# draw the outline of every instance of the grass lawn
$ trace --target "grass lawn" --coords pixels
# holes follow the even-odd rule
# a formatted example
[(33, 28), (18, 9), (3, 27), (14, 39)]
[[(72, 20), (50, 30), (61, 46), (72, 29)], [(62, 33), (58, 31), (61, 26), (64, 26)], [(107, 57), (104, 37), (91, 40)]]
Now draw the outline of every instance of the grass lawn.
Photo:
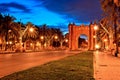
[(46, 64), (32, 68), (31, 68), (27, 70), (22, 71), (15, 73), (12, 74), (4, 77), (0, 79), (1, 80), (94, 80), (93, 75), (93, 53), (91, 52), (82, 52), (84, 53), (76, 54), (77, 55), (67, 57), (61, 60), (50, 62)]

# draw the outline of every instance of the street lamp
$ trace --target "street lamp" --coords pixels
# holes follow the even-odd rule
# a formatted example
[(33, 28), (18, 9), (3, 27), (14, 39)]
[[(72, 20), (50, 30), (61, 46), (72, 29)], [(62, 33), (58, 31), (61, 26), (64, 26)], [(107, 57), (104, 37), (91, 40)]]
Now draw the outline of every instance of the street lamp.
[(68, 47), (68, 39), (65, 39), (65, 46)]
[(58, 39), (58, 36), (56, 35), (54, 36), (55, 42), (55, 47), (57, 47), (57, 43), (58, 44), (56, 40)]
[(44, 48), (44, 36), (40, 36), (42, 48)]
[(104, 42), (107, 42), (107, 39), (104, 39)]
[(26, 27), (23, 31), (21, 28), (20, 33), (20, 50), (22, 53), (23, 47), (23, 45), (22, 38), (27, 30), (30, 32), (33, 32), (34, 30), (34, 28), (27, 26)]
[(98, 31), (98, 26), (96, 24), (94, 27), (95, 32), (97, 29)]
[(28, 30), (31, 32), (35, 31), (34, 30), (32, 27)]
[(65, 39), (66, 44), (68, 41), (68, 39)]
[(96, 35), (97, 37), (96, 32), (98, 29), (98, 27), (95, 23), (94, 28), (94, 37), (93, 35), (94, 41), (94, 47), (96, 50), (99, 46), (95, 43), (97, 43), (96, 39), (97, 41), (96, 37), (97, 39)]
[(97, 43), (95, 46), (96, 49), (99, 49), (100, 47)]
[(44, 36), (41, 36), (40, 39), (43, 40), (44, 38)]
[(104, 48), (106, 51), (107, 47), (106, 45), (108, 44), (106, 44), (108, 40), (106, 39), (103, 40), (104, 44)]
[(57, 34), (54, 38), (54, 39), (58, 39), (58, 38)]
[(9, 42), (11, 46), (12, 42), (12, 41)]
[(5, 43), (8, 44), (8, 42)]

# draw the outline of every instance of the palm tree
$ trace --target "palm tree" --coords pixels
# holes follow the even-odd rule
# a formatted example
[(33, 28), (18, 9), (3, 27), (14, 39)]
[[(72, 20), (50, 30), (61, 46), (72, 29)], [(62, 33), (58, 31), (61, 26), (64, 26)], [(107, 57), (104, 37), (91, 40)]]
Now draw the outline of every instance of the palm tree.
[[(6, 42), (8, 42), (8, 40), (10, 36), (9, 32), (12, 32), (12, 35), (17, 36), (19, 35), (18, 30), (19, 29), (18, 26), (16, 26), (17, 23), (12, 22), (16, 19), (15, 18), (9, 15), (4, 15), (2, 19), (1, 20), (0, 33), (3, 38), (5, 41)], [(7, 44), (5, 44), (5, 50), (7, 50)], [(8, 34), (9, 34), (9, 35), (8, 36)]]
[[(23, 38), (29, 39), (33, 39), (33, 40), (37, 38), (38, 36), (38, 28), (34, 26), (31, 22), (28, 22), (26, 25), (26, 29), (23, 35)], [(29, 30), (32, 29), (33, 29), (33, 31)]]
[(38, 38), (38, 33), (39, 35), (38, 28), (34, 26), (31, 22), (28, 22), (26, 25), (26, 26), (22, 34), (23, 36), (22, 35), (23, 40), (22, 38), (23, 42), (28, 41), (32, 41), (35, 45), (35, 42)]

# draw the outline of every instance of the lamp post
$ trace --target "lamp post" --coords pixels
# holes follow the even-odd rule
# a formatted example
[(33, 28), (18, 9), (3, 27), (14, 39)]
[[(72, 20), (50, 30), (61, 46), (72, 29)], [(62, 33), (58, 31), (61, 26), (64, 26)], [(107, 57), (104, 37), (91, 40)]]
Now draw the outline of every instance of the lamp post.
[(68, 39), (65, 39), (65, 42), (67, 48), (68, 46)]
[(94, 27), (95, 32), (96, 31), (98, 30), (98, 26), (96, 24)]
[(50, 45), (51, 41), (52, 40), (54, 40), (52, 39), (57, 40), (58, 38), (59, 37), (55, 34), (53, 35), (52, 36), (49, 40), (50, 41), (48, 41)]
[(95, 23), (94, 28), (94, 37), (93, 35), (94, 41), (94, 49), (98, 49), (99, 47), (99, 45), (97, 43), (97, 37), (96, 32), (98, 29), (98, 27)]
[(106, 44), (108, 40), (106, 39), (104, 39), (103, 43), (104, 41), (104, 48), (106, 51), (107, 47), (107, 44)]
[(68, 41), (68, 39), (65, 39), (66, 44)]
[(31, 32), (35, 31), (34, 30), (32, 27), (28, 30)]
[(58, 36), (56, 35), (55, 34), (54, 39), (58, 39)]
[(41, 41), (41, 45), (43, 49), (44, 47), (44, 39), (45, 37), (44, 36), (40, 36)]
[(24, 45), (22, 41), (22, 38), (27, 30), (29, 30), (29, 32), (33, 32), (34, 30), (34, 28), (26, 26), (26, 28), (24, 30), (20, 29), (20, 51), (23, 52), (24, 48), (23, 50), (24, 46)]
[(43, 40), (44, 38), (44, 36), (41, 36), (40, 39)]
[(58, 39), (58, 36), (56, 35), (54, 36), (55, 42), (55, 47), (57, 47), (57, 43), (58, 44), (56, 40)]

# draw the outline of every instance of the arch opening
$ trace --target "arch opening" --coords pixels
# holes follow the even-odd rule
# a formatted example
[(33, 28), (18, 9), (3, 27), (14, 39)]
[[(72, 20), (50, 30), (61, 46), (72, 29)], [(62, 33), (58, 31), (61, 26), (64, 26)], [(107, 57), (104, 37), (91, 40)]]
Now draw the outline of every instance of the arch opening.
[(88, 49), (88, 36), (84, 34), (80, 34), (80, 36), (78, 38), (78, 49)]

